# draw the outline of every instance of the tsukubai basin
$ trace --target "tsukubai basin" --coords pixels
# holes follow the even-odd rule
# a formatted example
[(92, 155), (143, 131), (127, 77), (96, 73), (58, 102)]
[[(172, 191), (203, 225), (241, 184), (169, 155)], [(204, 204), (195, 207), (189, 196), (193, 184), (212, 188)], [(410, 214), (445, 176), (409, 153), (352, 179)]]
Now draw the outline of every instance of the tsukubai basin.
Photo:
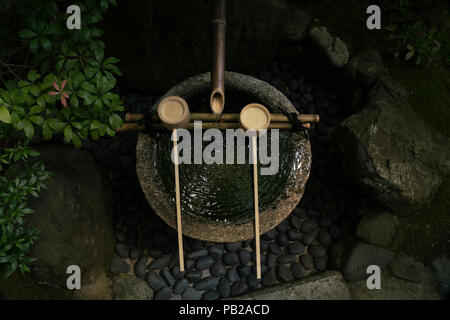
[[(252, 166), (249, 162), (248, 148), (246, 148), (246, 164), (224, 164), (216, 164), (180, 164), (180, 186), (183, 235), (210, 242), (229, 242), (242, 241), (254, 238), (253, 178)], [(260, 220), (260, 233), (263, 234), (275, 227), (289, 215), (300, 201), (310, 173), (311, 163), (311, 148), (307, 132), (294, 132), (286, 130), (279, 130), (279, 170), (275, 175), (258, 175)], [(176, 230), (176, 218), (174, 166), (171, 160), (172, 143), (170, 130), (166, 132), (140, 133), (136, 149), (137, 161), (137, 173), (142, 188), (148, 201), (155, 213)], [(254, 103), (263, 105), (272, 113), (297, 112), (291, 102), (280, 92), (266, 82), (239, 73), (225, 72), (225, 79), (227, 96), (226, 113), (239, 113), (246, 105)], [(152, 108), (156, 112), (160, 102), (165, 98), (171, 96), (180, 96), (187, 102), (190, 112), (210, 112), (210, 73), (206, 73), (188, 79), (170, 89)], [(267, 135), (269, 157), (271, 148), (271, 133), (269, 129)], [(225, 129), (223, 134), (224, 153), (226, 149)], [(194, 154), (193, 132), (192, 134), (191, 149)], [(203, 149), (212, 142), (203, 141)]]

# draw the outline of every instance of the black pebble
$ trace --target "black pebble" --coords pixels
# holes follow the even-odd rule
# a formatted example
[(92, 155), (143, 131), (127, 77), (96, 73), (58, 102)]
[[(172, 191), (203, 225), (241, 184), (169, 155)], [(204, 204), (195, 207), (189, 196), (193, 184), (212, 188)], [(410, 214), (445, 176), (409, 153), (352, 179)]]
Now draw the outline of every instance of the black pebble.
[(161, 257), (163, 258), (156, 259), (154, 260), (150, 263), (148, 268), (152, 270), (161, 269), (168, 266), (170, 262), (170, 259), (167, 257)]
[(142, 254), (143, 252), (143, 248), (139, 247), (134, 247), (130, 252), (130, 258), (134, 260), (135, 259), (139, 258)]
[(292, 227), (296, 229), (300, 229), (301, 227), (301, 222), (300, 218), (294, 215), (293, 214), (290, 218), (290, 222)]
[(198, 258), (196, 262), (196, 266), (197, 270), (205, 270), (209, 268), (214, 264), (214, 260), (212, 256), (205, 256)]
[(287, 252), (291, 254), (300, 254), (304, 252), (305, 250), (305, 246), (300, 242), (292, 242), (294, 243), (290, 243), (287, 248)]
[(274, 269), (271, 269), (264, 273), (264, 274), (262, 277), (262, 284), (265, 286), (272, 286), (276, 284), (277, 282), (275, 271)]
[(301, 227), (301, 231), (303, 234), (308, 233), (317, 229), (318, 227), (317, 223), (313, 220), (304, 220)]
[(273, 229), (269, 231), (262, 235), (262, 238), (267, 241), (273, 240), (276, 239), (276, 238), (278, 234), (278, 230), (276, 228), (274, 229)]
[(224, 250), (223, 245), (219, 244), (215, 245), (214, 245), (208, 248), (209, 255), (211, 256), (217, 261), (221, 259), (224, 253)]
[[(268, 246), (267, 240), (266, 242), (264, 239), (260, 239), (260, 247), (261, 253), (266, 251)], [(251, 248), (254, 250), (256, 250), (256, 243), (255, 239), (253, 239), (251, 244)]]
[(298, 206), (294, 209), (293, 214), (299, 218), (306, 218), (307, 216), (306, 211), (305, 209)]
[(314, 259), (314, 264), (315, 268), (319, 271), (325, 271), (327, 266), (328, 258), (328, 256), (326, 255), (324, 255)]
[(165, 282), (163, 278), (156, 272), (151, 270), (151, 271), (148, 272), (146, 277), (146, 281), (150, 287), (154, 290), (158, 290), (165, 286)]
[(220, 296), (218, 292), (213, 290), (210, 290), (206, 292), (202, 295), (202, 300), (216, 300), (220, 298)]
[(266, 264), (269, 269), (274, 268), (276, 264), (277, 260), (279, 256), (273, 253), (268, 253), (267, 255)]
[(182, 295), (183, 300), (200, 300), (201, 298), (201, 293), (190, 287), (186, 289)]
[(251, 274), (251, 267), (247, 265), (239, 265), (238, 269), (238, 273), (239, 273), (241, 279), (243, 279), (247, 277)]
[(289, 240), (286, 234), (284, 233), (279, 233), (279, 235), (277, 237), (276, 241), (280, 246), (284, 246), (288, 244)]
[(340, 238), (341, 237), (341, 233), (339, 227), (335, 225), (333, 225), (329, 230), (329, 232), (332, 238), (336, 240)]
[(150, 249), (152, 250), (148, 250), (148, 252), (149, 256), (153, 258), (153, 259), (157, 259), (162, 257), (162, 253), (161, 250), (157, 249)]
[(130, 247), (128, 245), (120, 243), (117, 243), (116, 246), (116, 253), (122, 258), (128, 258), (129, 256), (130, 251)]
[(180, 269), (179, 265), (177, 265), (172, 268), (172, 275), (177, 279), (182, 279), (184, 278), (186, 273), (185, 272), (181, 272)]
[(319, 240), (321, 244), (327, 247), (329, 247), (332, 243), (332, 239), (328, 232), (324, 229), (319, 232)]
[(257, 279), (257, 278), (256, 274), (252, 273), (248, 278), (247, 280), (248, 286), (251, 289), (257, 289), (259, 286), (261, 282), (261, 279)]
[(194, 259), (194, 260), (201, 257), (209, 255), (208, 254), (208, 250), (206, 249), (200, 249), (198, 250), (192, 251), (187, 254), (186, 257), (189, 259)]
[(288, 232), (287, 231), (289, 227), (289, 224), (287, 220), (285, 220), (277, 226), (277, 230), (282, 233)]
[(321, 216), (321, 213), (320, 212), (313, 209), (309, 209), (308, 211), (308, 215), (311, 219), (315, 219)]
[(187, 243), (188, 241), (189, 247), (193, 250), (199, 250), (203, 248), (203, 244), (201, 240), (191, 238), (187, 238)]
[(282, 250), (278, 244), (274, 243), (270, 243), (268, 247), (268, 251), (274, 254), (278, 255), (282, 254)]
[(172, 296), (172, 292), (171, 288), (168, 287), (164, 287), (162, 288), (156, 292), (155, 297), (154, 295), (154, 300), (167, 300)]
[(235, 242), (233, 243), (226, 243), (225, 246), (226, 251), (234, 253), (238, 251), (238, 250), (242, 248), (242, 242)]
[(143, 255), (135, 264), (134, 267), (134, 271), (137, 277), (144, 279), (146, 274), (147, 268), (148, 257), (147, 255)]
[(293, 276), (297, 279), (301, 279), (302, 278), (306, 275), (306, 271), (302, 265), (301, 263), (295, 263), (293, 264), (292, 264), (291, 268)]
[(153, 235), (153, 239), (156, 245), (159, 246), (164, 246), (170, 243), (170, 239), (165, 233), (159, 232), (155, 232)]
[(244, 249), (240, 249), (238, 253), (241, 264), (246, 264), (251, 260), (251, 256), (250, 252)]
[(194, 288), (199, 291), (209, 290), (214, 288), (218, 286), (219, 282), (219, 278), (215, 277), (207, 277), (202, 279), (194, 285)]
[(292, 241), (301, 240), (302, 236), (301, 232), (296, 229), (290, 229), (289, 231), (288, 229), (287, 235), (288, 239)]
[(236, 253), (226, 253), (223, 257), (223, 263), (228, 266), (233, 266), (239, 264), (239, 255)]
[(302, 264), (305, 268), (305, 269), (310, 270), (314, 268), (313, 258), (308, 254), (305, 254), (300, 257), (300, 260)]
[(239, 277), (236, 266), (232, 268), (229, 268), (227, 271), (227, 279), (232, 283), (238, 280), (239, 278)]
[(217, 261), (210, 269), (210, 273), (214, 276), (221, 278), (222, 277), (226, 274), (227, 270), (226, 269), (220, 261)]
[(231, 287), (230, 282), (226, 279), (221, 279), (218, 288), (218, 290), (222, 298), (228, 298), (230, 295), (231, 291)]
[(324, 246), (320, 245), (312, 245), (308, 247), (308, 252), (313, 258), (317, 258), (326, 255), (326, 249)]
[(278, 264), (277, 270), (278, 278), (282, 281), (287, 282), (293, 280), (293, 276), (292, 273), (289, 268), (281, 264), (279, 266)]
[(297, 262), (297, 258), (296, 255), (285, 254), (285, 255), (280, 256), (278, 259), (278, 263), (282, 264), (286, 264), (293, 263)]
[(188, 273), (186, 277), (189, 282), (194, 284), (201, 280), (202, 276), (202, 272), (200, 271), (195, 271), (197, 272), (192, 272)]
[(303, 234), (302, 238), (302, 242), (306, 245), (308, 245), (312, 243), (316, 239), (318, 235), (318, 231), (316, 230)]
[(238, 296), (244, 294), (248, 289), (247, 283), (242, 281), (238, 281), (234, 283), (231, 288), (231, 296)]
[(322, 227), (327, 228), (331, 226), (332, 225), (332, 221), (330, 217), (326, 216), (319, 218), (319, 225)]
[(176, 282), (173, 288), (174, 293), (177, 294), (181, 294), (188, 288), (189, 284), (190, 283), (186, 280), (188, 279), (181, 279)]
[(160, 272), (160, 273), (163, 278), (168, 286), (170, 287), (174, 285), (176, 280), (175, 279), (171, 274), (169, 270), (165, 269)]

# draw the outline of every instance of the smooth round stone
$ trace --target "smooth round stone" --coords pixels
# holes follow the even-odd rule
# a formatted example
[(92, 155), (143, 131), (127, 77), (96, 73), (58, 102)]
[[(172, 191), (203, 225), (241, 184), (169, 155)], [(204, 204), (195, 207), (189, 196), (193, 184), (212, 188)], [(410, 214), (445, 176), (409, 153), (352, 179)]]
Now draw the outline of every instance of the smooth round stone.
[(313, 220), (304, 220), (301, 227), (301, 231), (303, 234), (308, 233), (317, 229), (318, 227), (317, 223)]
[(299, 218), (306, 218), (307, 216), (306, 210), (305, 209), (298, 206), (294, 209), (293, 214)]
[(266, 264), (269, 269), (274, 268), (278, 259), (279, 255), (274, 254), (272, 253), (268, 253), (267, 256), (266, 260)]
[(164, 287), (162, 288), (156, 292), (155, 297), (154, 295), (154, 300), (167, 300), (172, 296), (172, 292), (171, 288), (168, 287)]
[(151, 270), (147, 273), (146, 277), (146, 281), (150, 287), (154, 290), (158, 290), (165, 286), (165, 282), (164, 279), (156, 272)]
[(300, 279), (304, 277), (306, 275), (306, 271), (301, 263), (295, 263), (291, 265), (291, 270), (293, 275), (296, 279)]
[(335, 240), (339, 239), (341, 236), (341, 232), (338, 226), (336, 225), (334, 225), (330, 227), (329, 232), (332, 238)]
[(202, 279), (194, 285), (194, 288), (199, 291), (210, 290), (216, 287), (219, 283), (219, 278), (210, 276), (212, 277), (207, 277)]
[(291, 254), (300, 254), (304, 252), (305, 251), (305, 247), (302, 242), (297, 241), (299, 242), (294, 242), (289, 244), (287, 247), (287, 252)]
[(175, 266), (171, 269), (172, 273), (173, 276), (177, 279), (182, 279), (184, 278), (186, 274), (185, 272), (181, 272), (180, 270), (180, 266), (178, 265)]
[(253, 290), (258, 288), (261, 282), (261, 279), (257, 279), (257, 278), (256, 274), (253, 273), (248, 277), (247, 281), (248, 287)]
[(178, 295), (171, 295), (173, 296), (168, 299), (169, 300), (174, 301), (183, 300), (181, 295), (177, 294)]
[(262, 238), (267, 241), (273, 240), (276, 239), (276, 238), (278, 234), (278, 230), (275, 228), (271, 230), (262, 235)]
[(248, 251), (244, 249), (240, 249), (238, 253), (241, 264), (247, 264), (251, 259), (251, 253)]
[(214, 262), (215, 262), (212, 256), (205, 256), (198, 258), (196, 262), (196, 266), (197, 270), (205, 270), (213, 266)]
[(215, 245), (214, 245), (208, 248), (209, 255), (211, 256), (217, 261), (221, 259), (222, 259), (223, 253), (224, 255), (224, 250), (223, 245), (219, 244)]
[(205, 247), (204, 249), (201, 249), (189, 252), (186, 256), (188, 259), (192, 259), (194, 260), (204, 256), (206, 256), (208, 255), (208, 251)]
[(244, 248), (249, 247), (251, 245), (252, 241), (252, 239), (248, 239), (250, 240), (243, 241), (242, 245), (243, 247)]
[(313, 258), (317, 258), (326, 255), (326, 249), (324, 246), (320, 245), (312, 245), (308, 247), (308, 252)]
[(292, 227), (296, 229), (300, 229), (301, 227), (301, 223), (302, 225), (300, 218), (294, 215), (293, 214), (290, 218), (290, 223)]
[(326, 216), (319, 218), (319, 225), (322, 227), (327, 228), (331, 226), (332, 225), (332, 221), (330, 217)]
[(110, 271), (115, 274), (117, 274), (128, 273), (130, 269), (130, 266), (124, 261), (120, 258), (116, 257), (116, 258), (111, 259), (110, 266)]
[(217, 300), (221, 297), (220, 296), (218, 292), (214, 290), (212, 290), (205, 292), (202, 296), (202, 300)]
[[(261, 253), (265, 252), (267, 249), (268, 245), (267, 241), (263, 240), (265, 239), (260, 239), (260, 247)], [(251, 244), (251, 248), (254, 250), (256, 250), (256, 243), (255, 239), (253, 239)]]
[[(266, 265), (264, 264), (262, 264), (261, 267), (261, 274), (263, 275), (268, 269)], [(257, 272), (257, 267), (258, 266), (254, 265), (251, 267), (252, 273), (256, 274)]]
[[(265, 254), (261, 254), (260, 257), (261, 264), (267, 263), (266, 262), (266, 256)], [(256, 263), (256, 252), (252, 252), (251, 255), (251, 261), (254, 263)]]
[(284, 246), (288, 244), (289, 242), (289, 240), (286, 234), (284, 233), (280, 233), (277, 237), (276, 241), (280, 246)]
[(186, 279), (180, 279), (182, 280), (178, 280), (173, 287), (173, 292), (176, 294), (181, 294), (188, 288), (189, 284), (188, 280)]
[(277, 227), (277, 230), (282, 233), (288, 232), (287, 231), (289, 227), (289, 224), (287, 220), (284, 220), (284, 221), (280, 223)]
[(177, 244), (173, 243), (171, 243), (163, 247), (162, 253), (165, 255), (170, 255), (176, 252), (177, 252)]
[(166, 257), (161, 257), (163, 258), (156, 259), (151, 262), (148, 267), (150, 270), (154, 270), (161, 269), (168, 266), (170, 262), (170, 259)]
[(238, 268), (238, 272), (240, 276), (241, 279), (243, 279), (247, 277), (251, 274), (251, 267), (247, 265), (239, 265)]
[(230, 282), (226, 279), (221, 279), (218, 288), (218, 290), (222, 298), (227, 298), (230, 296), (231, 290), (231, 286)]
[(288, 264), (297, 262), (297, 258), (296, 255), (285, 254), (285, 255), (280, 256), (278, 259), (278, 263), (283, 264)]
[(193, 250), (198, 250), (202, 249), (203, 245), (202, 241), (197, 239), (187, 237), (187, 241), (189, 245), (189, 247)]
[(134, 260), (135, 259), (139, 258), (142, 254), (143, 252), (143, 248), (139, 247), (134, 247), (130, 252), (130, 258)]
[(147, 264), (149, 257), (146, 255), (144, 255), (135, 263), (134, 268), (135, 275), (140, 278), (144, 279), (147, 271)]
[(222, 277), (226, 274), (227, 271), (223, 264), (219, 261), (218, 260), (210, 269), (210, 273), (214, 276), (221, 278)]
[(189, 259), (187, 259), (185, 263), (185, 270), (188, 272), (190, 272), (194, 270), (195, 264), (195, 260)]
[(126, 241), (126, 237), (125, 232), (124, 232), (121, 230), (116, 230), (115, 233), (115, 237), (118, 242), (124, 242)]
[(278, 279), (280, 279), (282, 281), (287, 282), (293, 280), (293, 276), (291, 270), (287, 267), (281, 264), (279, 266), (278, 264), (277, 271)]
[(306, 245), (309, 245), (314, 242), (318, 235), (318, 232), (319, 231), (316, 230), (303, 234), (302, 238), (302, 242)]
[(332, 239), (328, 232), (324, 229), (319, 232), (319, 240), (321, 244), (327, 247), (329, 247), (332, 243)]
[(309, 254), (305, 254), (300, 257), (300, 260), (302, 264), (305, 268), (307, 270), (312, 270), (314, 267), (313, 259)]
[(238, 280), (239, 280), (239, 275), (236, 267), (232, 267), (234, 268), (229, 268), (227, 271), (227, 279), (232, 283)]
[(155, 248), (155, 249), (148, 250), (148, 252), (149, 256), (153, 258), (154, 259), (158, 259), (162, 257), (162, 251), (158, 249)]
[(315, 268), (319, 271), (325, 271), (327, 266), (328, 258), (327, 254), (322, 256), (318, 257), (314, 259), (314, 264)]
[(130, 249), (130, 247), (128, 245), (120, 243), (117, 243), (116, 246), (116, 252), (121, 258), (125, 258), (124, 259), (129, 257)]
[(201, 293), (194, 289), (189, 287), (189, 288), (186, 289), (182, 295), (183, 300), (200, 300), (201, 298)]
[(175, 279), (171, 274), (169, 270), (165, 269), (161, 271), (160, 274), (163, 278), (168, 286), (171, 287), (175, 284), (176, 280)]
[(272, 253), (277, 255), (281, 255), (282, 254), (282, 250), (280, 246), (276, 243), (270, 243), (268, 247), (268, 251)]
[(178, 265), (179, 266), (180, 264), (179, 259), (179, 255), (177, 254), (173, 254), (170, 260), (169, 268), (173, 268), (173, 267)]
[(238, 281), (234, 283), (231, 288), (231, 296), (238, 296), (244, 294), (248, 289), (247, 283), (242, 281)]
[(294, 241), (301, 240), (302, 236), (301, 232), (296, 229), (291, 229), (287, 231), (287, 236), (289, 240)]
[(262, 282), (263, 286), (272, 286), (276, 284), (277, 282), (276, 274), (274, 269), (271, 269), (269, 270), (263, 274), (262, 278)]
[(224, 264), (227, 266), (234, 266), (238, 264), (239, 264), (239, 255), (236, 253), (226, 253), (223, 257), (222, 259)]
[(236, 242), (232, 243), (226, 243), (225, 246), (225, 250), (229, 252), (235, 253), (236, 252), (240, 249), (242, 248), (242, 242)]
[(195, 284), (201, 280), (202, 276), (202, 271), (194, 271), (196, 272), (192, 272), (188, 273), (186, 277), (189, 282)]

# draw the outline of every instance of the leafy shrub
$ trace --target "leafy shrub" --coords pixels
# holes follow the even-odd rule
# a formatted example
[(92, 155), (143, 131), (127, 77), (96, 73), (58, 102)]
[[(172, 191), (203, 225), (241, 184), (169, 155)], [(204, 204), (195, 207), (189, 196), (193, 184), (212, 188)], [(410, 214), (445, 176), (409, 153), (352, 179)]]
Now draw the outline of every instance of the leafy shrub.
[(13, 272), (18, 269), (22, 274), (30, 271), (28, 265), (33, 259), (27, 256), (31, 246), (37, 238), (39, 232), (33, 227), (26, 225), (25, 220), (27, 215), (33, 213), (33, 209), (27, 208), (27, 198), (30, 196), (37, 197), (40, 190), (45, 188), (43, 182), (50, 177), (50, 173), (46, 172), (44, 164), (40, 162), (36, 162), (32, 165), (28, 163), (29, 158), (38, 156), (40, 154), (28, 147), (28, 141), (23, 144), (21, 142), (14, 147), (7, 147), (2, 150), (0, 154), (0, 173), (3, 173), (13, 165), (22, 167), (20, 171), (16, 176), (9, 179), (3, 175), (0, 175), (0, 264), (6, 264), (7, 268), (5, 276), (9, 276)]

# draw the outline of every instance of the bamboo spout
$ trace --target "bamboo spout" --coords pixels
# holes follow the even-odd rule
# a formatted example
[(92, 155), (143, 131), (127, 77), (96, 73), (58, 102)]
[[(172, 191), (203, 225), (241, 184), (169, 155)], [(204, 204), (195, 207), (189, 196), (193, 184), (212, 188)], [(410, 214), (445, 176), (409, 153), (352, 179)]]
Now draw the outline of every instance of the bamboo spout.
[(220, 115), (223, 111), (225, 103), (225, 81), (224, 77), (225, 73), (225, 55), (226, 33), (226, 0), (214, 0), (214, 17), (212, 21), (213, 29), (213, 59), (211, 77), (211, 90), (210, 103), (211, 109), (214, 114)]

